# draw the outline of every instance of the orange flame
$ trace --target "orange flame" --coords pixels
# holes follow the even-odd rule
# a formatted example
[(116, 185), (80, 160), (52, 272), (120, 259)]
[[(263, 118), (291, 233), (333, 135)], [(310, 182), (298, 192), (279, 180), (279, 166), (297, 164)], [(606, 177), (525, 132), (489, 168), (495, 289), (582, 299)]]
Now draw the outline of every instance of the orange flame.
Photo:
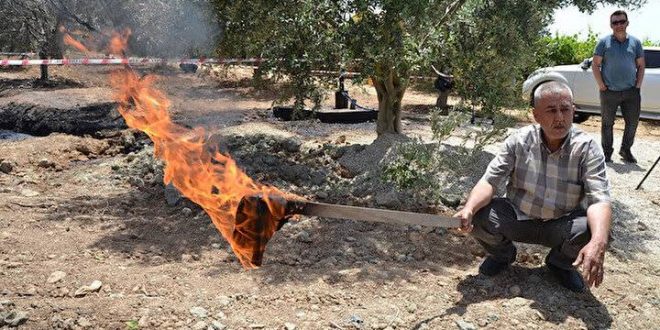
[(108, 45), (108, 49), (112, 54), (124, 56), (124, 52), (127, 48), (128, 44), (128, 40), (131, 34), (131, 30), (127, 28), (120, 32), (113, 31), (110, 35), (110, 40)]
[[(120, 32), (114, 31), (105, 31), (95, 35), (102, 40), (101, 44), (106, 44), (105, 47), (110, 54), (124, 56), (124, 53), (128, 46), (128, 40), (131, 34), (131, 30), (127, 28)], [(75, 31), (68, 32), (62, 25), (59, 29), (63, 34), (63, 40), (65, 44), (73, 47), (83, 52), (88, 53), (92, 51), (97, 51), (104, 47), (99, 47), (99, 41), (92, 37), (84, 43), (71, 36), (76, 35), (82, 37), (87, 36), (87, 33), (80, 31)]]
[[(263, 253), (265, 243), (276, 230), (273, 226), (273, 218), (284, 217), (284, 204), (271, 202), (271, 197), (286, 195), (277, 189), (256, 183), (238, 168), (234, 160), (219, 152), (210, 151), (205, 145), (205, 131), (201, 128), (189, 129), (172, 123), (168, 111), (170, 103), (163, 93), (151, 87), (156, 76), (147, 76), (140, 79), (134, 72), (125, 70), (114, 73), (111, 78), (111, 84), (116, 90), (116, 97), (120, 104), (119, 110), (128, 125), (146, 133), (154, 143), (155, 155), (165, 161), (164, 180), (166, 184), (171, 182), (181, 193), (204, 209), (220, 232), (229, 242), (238, 258), (245, 268), (256, 268), (262, 260), (252, 260), (255, 254)], [(236, 228), (236, 211), (239, 203), (244, 196), (251, 196), (261, 194), (270, 211), (269, 219), (265, 227), (252, 226), (242, 223)], [(236, 237), (236, 229), (248, 232), (242, 239)], [(267, 235), (266, 241), (260, 239)], [(247, 217), (257, 216), (252, 214)]]
[(90, 52), (87, 47), (80, 42), (76, 40), (67, 33), (68, 34), (64, 34), (63, 39), (64, 43), (77, 49), (83, 52), (88, 53)]

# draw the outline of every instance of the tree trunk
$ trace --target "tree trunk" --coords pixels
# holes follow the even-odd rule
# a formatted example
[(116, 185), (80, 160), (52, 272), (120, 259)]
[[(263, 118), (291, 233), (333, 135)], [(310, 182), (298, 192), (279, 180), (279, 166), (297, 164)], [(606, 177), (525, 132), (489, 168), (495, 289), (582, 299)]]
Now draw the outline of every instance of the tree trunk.
[(372, 76), (371, 78), (376, 89), (379, 105), (379, 111), (377, 121), (377, 133), (379, 136), (383, 134), (398, 134), (402, 133), (401, 124), (401, 107), (402, 99), (407, 87), (408, 79), (400, 77), (392, 70), (380, 77)]
[[(42, 81), (48, 81), (49, 77), (48, 69), (48, 65), (42, 65), (44, 64), (40, 65), (40, 74), (41, 72), (40, 79)], [(40, 60), (41, 59), (47, 59), (48, 57), (46, 55), (45, 51), (41, 50), (39, 53)]]

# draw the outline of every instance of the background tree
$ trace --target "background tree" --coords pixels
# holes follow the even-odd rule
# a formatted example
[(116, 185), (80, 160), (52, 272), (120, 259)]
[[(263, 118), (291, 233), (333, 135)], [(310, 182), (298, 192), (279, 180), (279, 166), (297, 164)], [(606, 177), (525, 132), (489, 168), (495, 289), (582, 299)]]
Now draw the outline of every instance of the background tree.
[[(134, 54), (145, 56), (177, 57), (210, 54), (214, 48), (220, 31), (214, 9), (209, 0), (156, 0), (134, 1), (110, 0), (0, 0), (0, 46), (0, 52), (38, 52), (42, 58), (62, 58), (62, 35), (59, 28), (63, 27), (68, 31), (80, 31), (96, 41), (106, 39), (110, 31), (120, 31), (129, 27), (133, 32), (129, 45)], [(47, 79), (47, 66), (42, 66), (42, 79)]]
[(318, 92), (314, 87), (319, 78), (310, 78), (313, 69), (346, 67), (360, 72), (362, 78), (370, 78), (377, 92), (379, 107), (377, 133), (401, 133), (401, 102), (412, 74), (429, 74), (431, 64), (452, 72), (456, 78), (458, 95), (487, 111), (493, 111), (518, 99), (519, 85), (526, 69), (531, 66), (535, 58), (534, 44), (543, 34), (555, 9), (572, 4), (584, 11), (591, 11), (600, 3), (619, 4), (623, 6), (640, 6), (645, 0), (551, 0), (547, 1), (521, 0), (348, 0), (341, 1), (319, 0), (270, 1), (266, 0), (214, 0), (224, 28), (224, 37), (219, 48), (221, 54), (231, 56), (262, 56), (266, 58), (265, 67), (274, 73), (276, 79), (287, 79), (290, 85), (300, 84), (285, 96), (294, 96), (298, 106), (307, 98), (318, 103)]

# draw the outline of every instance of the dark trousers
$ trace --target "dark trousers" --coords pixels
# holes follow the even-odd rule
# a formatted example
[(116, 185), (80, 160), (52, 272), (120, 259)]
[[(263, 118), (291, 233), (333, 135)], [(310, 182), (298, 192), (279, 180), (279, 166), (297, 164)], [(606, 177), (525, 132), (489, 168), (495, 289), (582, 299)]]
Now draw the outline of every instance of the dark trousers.
[(636, 88), (622, 91), (614, 91), (608, 90), (600, 92), (601, 112), (601, 119), (602, 123), (601, 128), (602, 145), (604, 153), (609, 156), (613, 153), (613, 126), (615, 121), (617, 109), (620, 105), (625, 125), (621, 146), (621, 150), (629, 151), (633, 144), (639, 120), (641, 104), (640, 90)]
[(535, 220), (518, 220), (516, 214), (510, 201), (504, 198), (496, 198), (476, 213), (473, 218), (473, 229), (472, 234), (491, 256), (498, 261), (510, 263), (516, 260), (516, 249), (512, 242), (520, 242), (544, 245), (551, 248), (546, 261), (563, 269), (573, 269), (572, 265), (581, 249), (589, 242), (591, 236), (587, 224), (586, 211), (580, 208), (569, 214), (559, 218), (547, 221)]

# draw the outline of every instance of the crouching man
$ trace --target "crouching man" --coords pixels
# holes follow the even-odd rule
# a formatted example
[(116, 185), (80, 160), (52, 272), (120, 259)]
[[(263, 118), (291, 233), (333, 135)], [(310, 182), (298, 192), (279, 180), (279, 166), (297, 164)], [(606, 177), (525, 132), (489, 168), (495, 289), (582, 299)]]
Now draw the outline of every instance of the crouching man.
[[(472, 190), (464, 207), (454, 216), (461, 219), (461, 230), (471, 233), (487, 251), (488, 255), (478, 269), (481, 274), (493, 276), (506, 269), (516, 258), (516, 248), (512, 242), (540, 244), (551, 248), (545, 260), (548, 268), (564, 287), (576, 292), (584, 292), (586, 286), (599, 286), (603, 279), (604, 256), (608, 242), (611, 222), (611, 206), (604, 154), (600, 145), (587, 134), (572, 125), (574, 110), (572, 90), (566, 85), (558, 82), (546, 82), (535, 90), (533, 115), (537, 124), (521, 128), (505, 140), (503, 148), (490, 163), (484, 175)], [(497, 187), (506, 181), (506, 198), (493, 198)], [(584, 198), (586, 203), (586, 211), (581, 203)]]

